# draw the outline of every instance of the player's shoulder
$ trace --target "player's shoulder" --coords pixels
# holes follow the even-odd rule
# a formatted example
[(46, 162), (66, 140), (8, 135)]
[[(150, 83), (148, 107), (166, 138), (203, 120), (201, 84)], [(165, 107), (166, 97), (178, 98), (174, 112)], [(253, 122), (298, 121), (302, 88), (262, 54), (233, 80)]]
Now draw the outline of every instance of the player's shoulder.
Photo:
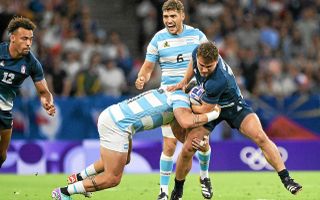
[(228, 81), (226, 77), (223, 72), (223, 69), (219, 66), (218, 66), (213, 74), (207, 79), (206, 84), (207, 87), (213, 90), (217, 90), (222, 87), (224, 87), (227, 83)]
[(32, 52), (30, 51), (25, 57), (27, 63), (31, 66), (33, 66), (37, 68), (39, 67), (43, 67), (42, 66), (40, 62)]
[(160, 30), (154, 34), (154, 38), (158, 39), (162, 37), (168, 37), (169, 33), (168, 35), (168, 32), (166, 28), (164, 28)]
[(26, 57), (28, 58), (30, 62), (39, 62), (37, 58), (36, 57), (33, 52), (30, 51), (27, 55)]
[(189, 25), (184, 25), (185, 31), (188, 32), (193, 33), (196, 34), (194, 33), (199, 34), (203, 34), (203, 32), (199, 29)]

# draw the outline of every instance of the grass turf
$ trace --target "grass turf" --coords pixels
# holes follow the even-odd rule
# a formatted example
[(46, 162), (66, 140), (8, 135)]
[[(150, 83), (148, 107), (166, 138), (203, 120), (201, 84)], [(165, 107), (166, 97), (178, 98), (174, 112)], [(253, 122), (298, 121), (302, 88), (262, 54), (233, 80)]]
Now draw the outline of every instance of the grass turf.
[[(320, 200), (320, 170), (313, 172), (291, 172), (291, 176), (301, 184), (303, 185), (303, 190), (299, 194), (295, 196), (286, 191), (276, 173), (272, 172), (217, 172), (210, 174), (214, 189), (214, 200)], [(67, 175), (42, 175), (34, 176), (10, 175), (0, 174), (0, 200), (43, 200), (50, 199), (52, 189), (56, 187), (65, 185)], [(124, 174), (123, 178), (120, 185), (114, 188), (94, 193), (92, 200), (105, 200), (109, 199), (126, 200), (149, 200), (156, 199), (159, 189), (159, 179), (158, 174)], [(190, 174), (185, 183), (183, 200), (194, 200), (203, 199), (201, 195), (198, 174)], [(71, 197), (75, 200), (88, 199), (79, 195), (75, 195)], [(173, 187), (173, 177), (172, 175), (170, 186)]]

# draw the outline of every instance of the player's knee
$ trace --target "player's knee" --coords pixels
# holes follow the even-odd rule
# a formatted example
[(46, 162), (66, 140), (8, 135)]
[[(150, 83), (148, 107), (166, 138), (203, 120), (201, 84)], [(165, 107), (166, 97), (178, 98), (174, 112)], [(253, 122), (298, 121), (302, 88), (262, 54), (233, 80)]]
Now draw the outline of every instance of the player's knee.
[(194, 150), (191, 144), (189, 145), (185, 144), (182, 149), (181, 152), (180, 156), (181, 155), (183, 159), (187, 159), (191, 158), (194, 154), (195, 152), (195, 148)]
[(115, 187), (120, 184), (121, 180), (121, 177), (123, 176), (119, 175), (118, 176), (114, 176), (110, 177), (109, 182), (110, 180), (110, 185), (111, 187)]
[(163, 151), (166, 156), (172, 156), (174, 154), (176, 147), (177, 141), (175, 140), (166, 140), (166, 141), (163, 146)]
[(268, 142), (268, 138), (266, 134), (263, 132), (259, 132), (259, 134), (257, 134), (254, 138), (255, 143), (260, 147), (262, 147)]
[(121, 180), (122, 174), (121, 175), (117, 175), (109, 174), (106, 173), (103, 178), (103, 179), (99, 184), (98, 182), (98, 186), (100, 190), (109, 188), (114, 187), (115, 187), (119, 184)]

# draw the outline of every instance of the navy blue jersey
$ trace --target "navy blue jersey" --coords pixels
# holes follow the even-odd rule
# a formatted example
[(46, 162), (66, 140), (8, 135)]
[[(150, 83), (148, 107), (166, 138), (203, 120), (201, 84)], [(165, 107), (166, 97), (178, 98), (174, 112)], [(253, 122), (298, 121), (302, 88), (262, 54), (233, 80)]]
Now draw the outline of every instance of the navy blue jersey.
[(210, 104), (218, 104), (222, 107), (232, 105), (237, 101), (242, 98), (241, 92), (236, 82), (235, 78), (231, 69), (229, 65), (224, 61), (220, 55), (219, 55), (217, 67), (210, 76), (206, 77), (202, 77), (197, 67), (197, 48), (195, 48), (192, 54), (193, 64), (193, 68), (196, 79), (199, 85), (200, 85), (204, 88), (205, 92), (202, 98), (203, 101)]
[(0, 106), (0, 110), (11, 110), (13, 105), (13, 101), (16, 96), (16, 93), (25, 79), (30, 75), (34, 82), (40, 81), (44, 79), (43, 69), (40, 63), (30, 51), (28, 55), (18, 59), (14, 59), (10, 56), (9, 51), (9, 43), (1, 43), (0, 46)]

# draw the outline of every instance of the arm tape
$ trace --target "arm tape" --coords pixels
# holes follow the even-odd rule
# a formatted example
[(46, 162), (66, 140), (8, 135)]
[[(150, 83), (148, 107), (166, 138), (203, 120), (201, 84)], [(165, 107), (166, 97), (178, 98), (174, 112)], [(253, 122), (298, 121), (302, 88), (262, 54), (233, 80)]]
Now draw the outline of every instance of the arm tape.
[(209, 122), (210, 122), (218, 118), (220, 114), (218, 111), (210, 111), (212, 112), (204, 113), (207, 115), (208, 121)]

